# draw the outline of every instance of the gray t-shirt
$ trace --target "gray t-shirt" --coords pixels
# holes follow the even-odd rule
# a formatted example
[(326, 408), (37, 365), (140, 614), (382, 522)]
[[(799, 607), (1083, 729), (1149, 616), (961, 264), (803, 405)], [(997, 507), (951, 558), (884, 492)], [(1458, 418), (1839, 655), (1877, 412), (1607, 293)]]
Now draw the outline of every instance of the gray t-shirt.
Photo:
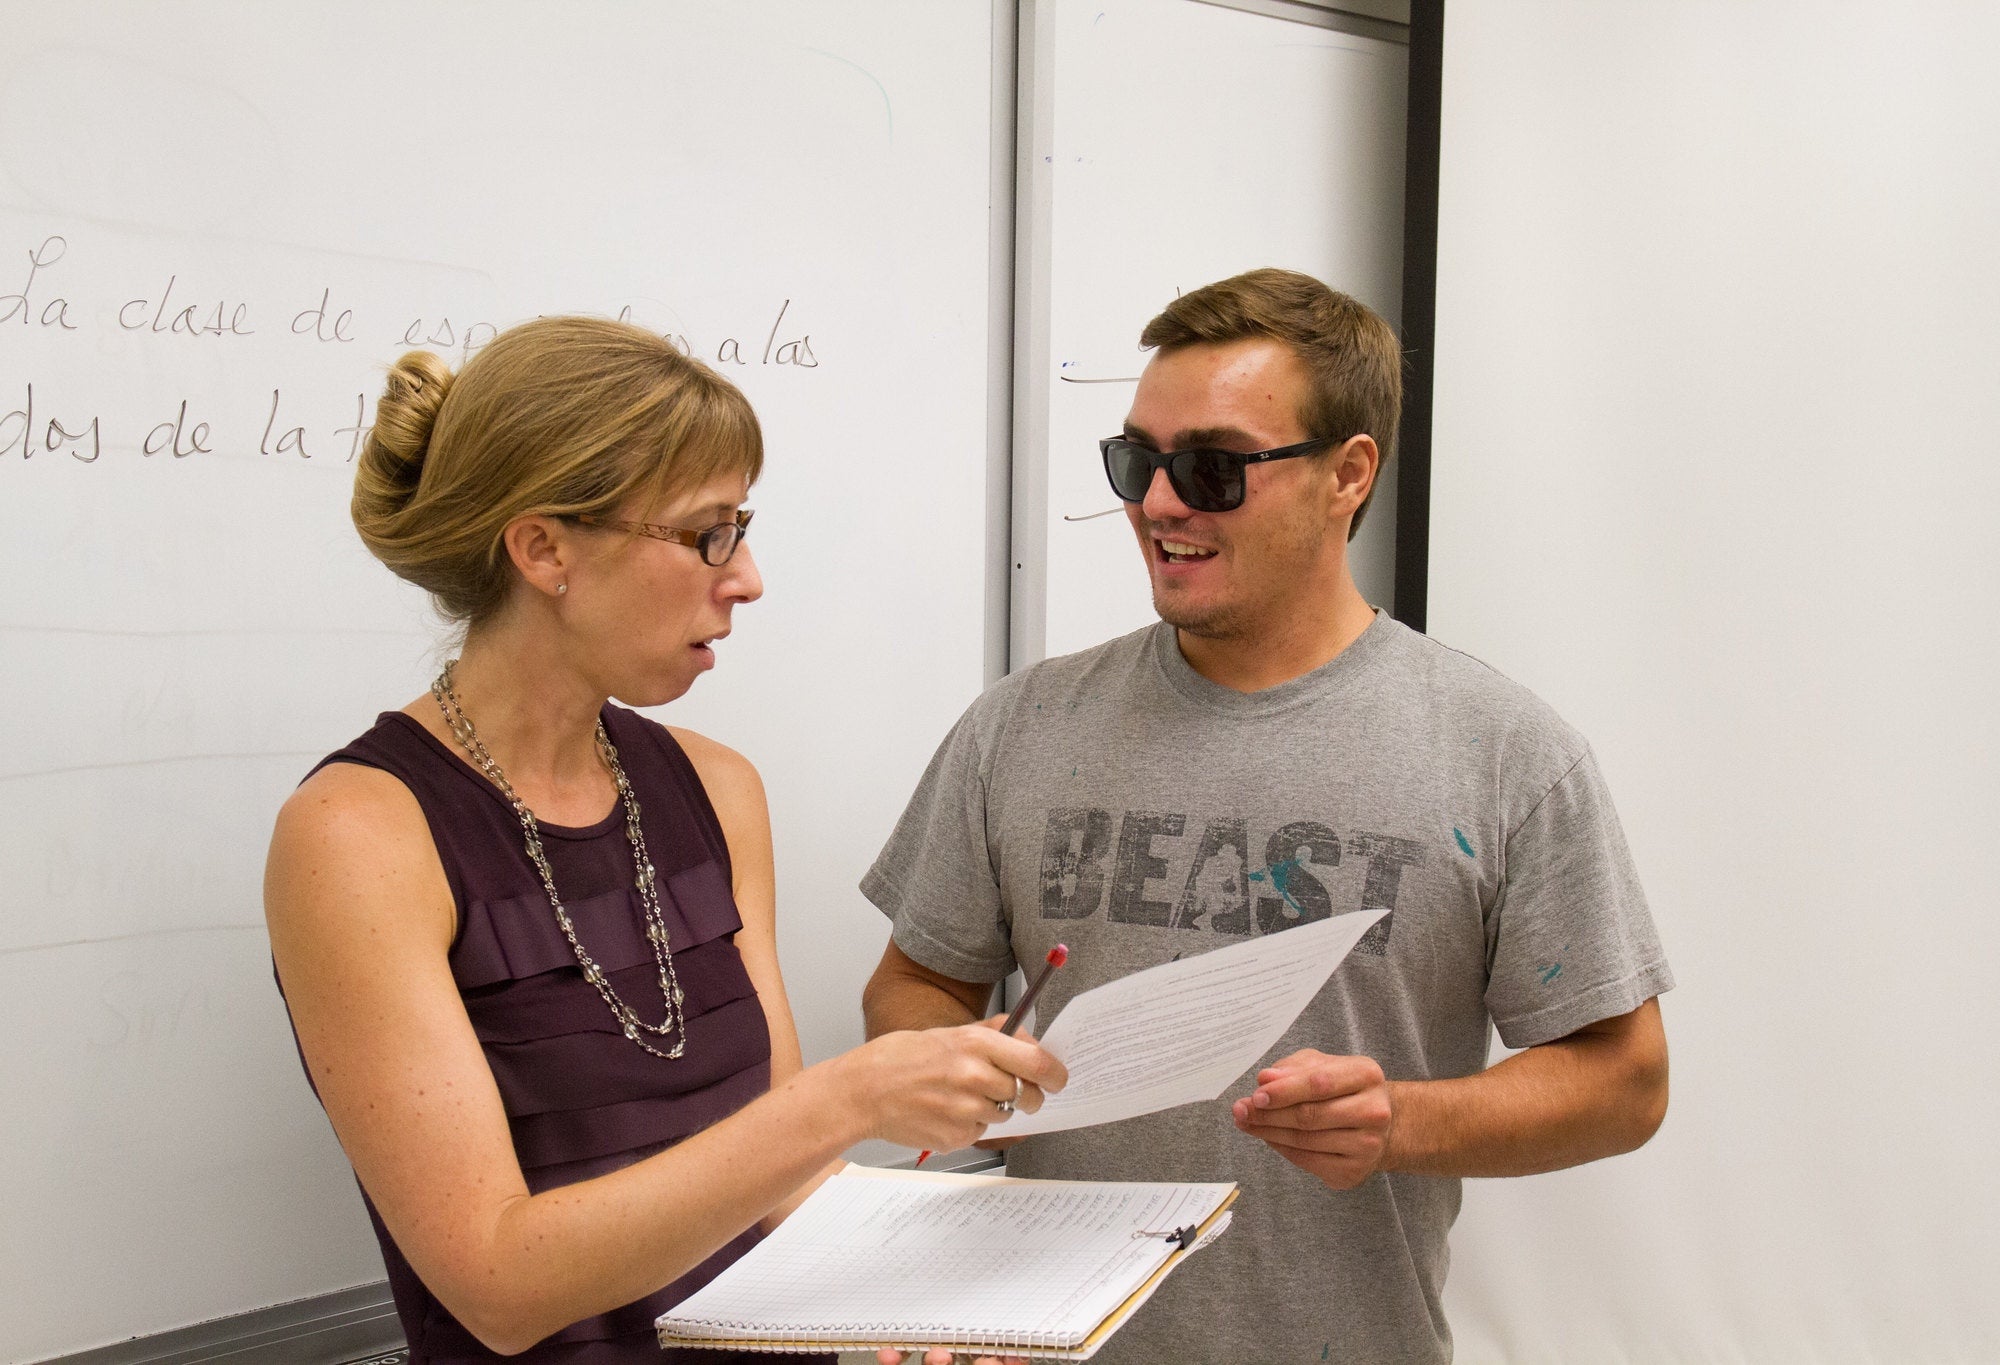
[[(963, 981), (994, 981), (1066, 941), (1071, 958), (1047, 985), (1037, 1014), (1048, 1021), (1077, 993), (1136, 970), (1333, 914), (1389, 908), (1260, 1066), (1302, 1048), (1374, 1057), (1391, 1079), (1455, 1078), (1484, 1068), (1491, 1022), (1510, 1048), (1543, 1043), (1636, 1007), (1673, 984), (1611, 802), (1588, 746), (1541, 701), (1485, 666), (1380, 615), (1355, 642), (1321, 669), (1260, 693), (1238, 694), (1195, 673), (1164, 623), (1009, 676), (981, 695), (945, 740), (861, 890), (894, 921), (894, 942), (917, 963)], [(1098, 1357), (1110, 1363), (1201, 1360), (1435, 1362), (1451, 1357), (1441, 1297), (1461, 1183), (1455, 1179), (1384, 1173), (1337, 1193), (1234, 1128), (1228, 1103), (1253, 1089), (1255, 1068), (1219, 1100), (1114, 1124), (1030, 1138), (1007, 1154), (1010, 1174), (1045, 1178), (1239, 1181), (1243, 1188), (1230, 1232), (1187, 1262)]]

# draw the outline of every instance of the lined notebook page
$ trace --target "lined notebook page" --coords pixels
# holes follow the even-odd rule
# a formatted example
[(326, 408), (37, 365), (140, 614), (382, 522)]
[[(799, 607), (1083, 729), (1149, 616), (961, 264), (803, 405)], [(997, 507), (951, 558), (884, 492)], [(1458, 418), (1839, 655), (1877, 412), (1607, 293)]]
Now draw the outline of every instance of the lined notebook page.
[(1234, 1186), (1044, 1181), (880, 1171), (851, 1167), (829, 1180), (763, 1244), (660, 1320), (698, 1327), (717, 1337), (795, 1337), (818, 1340), (896, 1337), (962, 1341), (986, 1339), (1075, 1346), (1134, 1292), (1177, 1248), (1156, 1233), (1202, 1223), (1226, 1201)]

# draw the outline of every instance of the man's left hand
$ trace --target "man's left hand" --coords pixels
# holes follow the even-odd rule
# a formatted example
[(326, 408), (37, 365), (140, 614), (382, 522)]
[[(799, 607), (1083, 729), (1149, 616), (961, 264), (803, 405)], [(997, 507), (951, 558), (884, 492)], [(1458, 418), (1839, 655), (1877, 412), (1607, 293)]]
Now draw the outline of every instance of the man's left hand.
[(1267, 1143), (1280, 1156), (1315, 1175), (1332, 1189), (1352, 1188), (1384, 1165), (1394, 1121), (1389, 1086), (1378, 1063), (1368, 1057), (1331, 1055), (1304, 1049), (1259, 1072), (1256, 1091), (1231, 1106), (1238, 1129)]

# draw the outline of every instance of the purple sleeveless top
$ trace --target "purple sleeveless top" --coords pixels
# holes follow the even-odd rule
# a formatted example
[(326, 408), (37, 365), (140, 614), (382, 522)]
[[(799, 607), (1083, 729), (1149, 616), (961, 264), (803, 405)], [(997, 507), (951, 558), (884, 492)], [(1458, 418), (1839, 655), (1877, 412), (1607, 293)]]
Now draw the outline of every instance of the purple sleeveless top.
[[(684, 1056), (668, 1061), (635, 1047), (581, 972), (526, 850), (517, 815), (495, 787), (419, 723), (400, 712), (384, 713), (368, 733), (322, 762), (352, 762), (389, 772), (412, 791), (425, 815), (455, 902), (458, 928), (449, 963), (504, 1103), (518, 1159), (531, 1193), (593, 1178), (645, 1158), (731, 1114), (770, 1088), (770, 1047), (765, 1015), (731, 937), (742, 925), (733, 899), (730, 857), (719, 822), (689, 758), (663, 726), (611, 705), (601, 716), (638, 798), (684, 1004), (687, 1040)], [(544, 850), (578, 938), (642, 1019), (664, 1017), (655, 958), (646, 939), (622, 804), (587, 829), (540, 824)], [(678, 1365), (762, 1360), (742, 1353), (659, 1349), (653, 1319), (700, 1288), (760, 1239), (752, 1227), (678, 1281), (631, 1305), (569, 1326), (512, 1360), (537, 1365)], [(368, 1203), (414, 1365), (500, 1360), (452, 1317), (419, 1280)]]

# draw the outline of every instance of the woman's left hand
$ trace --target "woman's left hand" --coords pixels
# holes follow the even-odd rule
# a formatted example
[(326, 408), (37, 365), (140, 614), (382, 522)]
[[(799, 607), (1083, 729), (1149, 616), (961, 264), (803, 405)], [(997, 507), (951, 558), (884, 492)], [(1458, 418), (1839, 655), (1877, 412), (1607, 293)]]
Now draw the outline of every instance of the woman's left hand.
[[(923, 1365), (951, 1365), (955, 1358), (949, 1350), (933, 1349), (924, 1353), (922, 1359)], [(999, 1357), (981, 1356), (973, 1365), (1029, 1365), (1029, 1361), (1019, 1357)], [(916, 1359), (914, 1355), (908, 1357), (895, 1350), (881, 1350), (877, 1356), (879, 1365), (903, 1365), (904, 1361)]]

